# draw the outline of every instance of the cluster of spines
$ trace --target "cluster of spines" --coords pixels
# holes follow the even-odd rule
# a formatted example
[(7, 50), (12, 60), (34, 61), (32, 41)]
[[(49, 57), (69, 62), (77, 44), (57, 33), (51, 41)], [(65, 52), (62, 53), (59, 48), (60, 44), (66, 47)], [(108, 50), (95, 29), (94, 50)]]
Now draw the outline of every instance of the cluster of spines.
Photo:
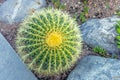
[[(32, 16), (28, 16), (23, 22), (18, 30), (17, 36), (16, 40), (17, 50), (19, 54), (23, 60), (28, 66), (31, 69), (40, 74), (47, 75), (52, 75), (61, 73), (64, 71), (65, 71), (73, 66), (79, 57), (79, 55), (81, 51), (81, 38), (79, 29), (76, 22), (66, 13), (59, 11), (61, 10), (51, 9), (46, 9), (41, 11), (35, 12)], [(62, 43), (59, 45), (54, 47), (50, 47), (46, 42), (47, 35), (52, 34), (50, 33), (56, 32), (61, 34), (62, 38)]]

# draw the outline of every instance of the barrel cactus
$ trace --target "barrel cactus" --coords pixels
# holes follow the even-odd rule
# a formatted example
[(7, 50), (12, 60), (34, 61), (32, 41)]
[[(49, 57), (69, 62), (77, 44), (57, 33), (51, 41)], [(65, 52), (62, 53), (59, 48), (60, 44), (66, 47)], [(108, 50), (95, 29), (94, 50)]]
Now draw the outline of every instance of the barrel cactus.
[(18, 53), (26, 65), (32, 70), (39, 74), (46, 75), (50, 75), (59, 74), (71, 68), (75, 63), (79, 57), (79, 56), (81, 52), (81, 37), (79, 29), (74, 19), (70, 17), (67, 13), (56, 9), (43, 9), (45, 10), (35, 12), (34, 14), (27, 17), (24, 20), (21, 24), (18, 30), (16, 40), (16, 48)]

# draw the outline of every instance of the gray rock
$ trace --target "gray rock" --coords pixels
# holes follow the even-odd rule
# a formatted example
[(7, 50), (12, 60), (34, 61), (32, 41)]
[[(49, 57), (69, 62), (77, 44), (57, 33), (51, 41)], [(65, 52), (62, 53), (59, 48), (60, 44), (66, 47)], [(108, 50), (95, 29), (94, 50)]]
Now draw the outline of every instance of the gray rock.
[(37, 78), (31, 73), (33, 72), (30, 72), (22, 62), (16, 53), (10, 45), (0, 33), (0, 80), (37, 80)]
[(120, 80), (120, 60), (107, 58), (104, 58), (96, 56), (87, 56), (83, 58), (78, 64), (75, 68), (70, 74), (67, 79), (68, 80)]
[(112, 16), (114, 17), (110, 17), (101, 19), (93, 19), (89, 20), (81, 25), (80, 27), (82, 35), (82, 37), (85, 43), (92, 47), (94, 47), (99, 46), (103, 48), (110, 53), (115, 54), (120, 54), (120, 49), (117, 48), (117, 45), (115, 41), (115, 37), (117, 34), (115, 28), (116, 21), (120, 20), (120, 18), (116, 17), (118, 16)]
[(29, 14), (31, 14), (36, 10), (40, 10), (44, 7), (46, 6), (46, 0), (8, 0), (4, 2), (0, 7), (0, 21), (9, 22), (10, 23), (17, 22), (21, 22), (22, 18), (23, 20), (25, 16)]

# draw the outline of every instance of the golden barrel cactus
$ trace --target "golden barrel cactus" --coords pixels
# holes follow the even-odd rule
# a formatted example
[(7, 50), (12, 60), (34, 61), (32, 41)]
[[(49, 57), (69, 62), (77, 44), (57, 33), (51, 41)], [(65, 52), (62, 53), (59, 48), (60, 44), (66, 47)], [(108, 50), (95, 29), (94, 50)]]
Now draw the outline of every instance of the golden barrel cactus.
[(40, 74), (46, 75), (50, 75), (59, 74), (67, 70), (73, 66), (79, 57), (79, 55), (81, 52), (81, 37), (78, 25), (77, 24), (74, 19), (70, 17), (67, 13), (56, 9), (43, 9), (45, 10), (35, 12), (34, 14), (27, 17), (21, 24), (18, 30), (16, 40), (16, 48), (18, 53), (22, 59), (27, 65), (30, 69)]

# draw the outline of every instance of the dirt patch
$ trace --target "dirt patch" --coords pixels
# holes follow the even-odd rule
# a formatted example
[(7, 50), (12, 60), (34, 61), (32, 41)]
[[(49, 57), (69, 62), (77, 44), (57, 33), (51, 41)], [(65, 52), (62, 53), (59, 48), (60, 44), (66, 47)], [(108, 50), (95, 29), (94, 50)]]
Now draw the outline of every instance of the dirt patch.
[(88, 1), (89, 11), (89, 17), (92, 18), (101, 18), (108, 17), (116, 13), (117, 9), (118, 10), (120, 6), (120, 0), (90, 0)]
[(0, 4), (1, 4), (7, 0), (0, 0)]
[(10, 44), (15, 50), (15, 37), (17, 32), (18, 24), (20, 23), (12, 24), (7, 24), (3, 22), (0, 22), (0, 31)]

